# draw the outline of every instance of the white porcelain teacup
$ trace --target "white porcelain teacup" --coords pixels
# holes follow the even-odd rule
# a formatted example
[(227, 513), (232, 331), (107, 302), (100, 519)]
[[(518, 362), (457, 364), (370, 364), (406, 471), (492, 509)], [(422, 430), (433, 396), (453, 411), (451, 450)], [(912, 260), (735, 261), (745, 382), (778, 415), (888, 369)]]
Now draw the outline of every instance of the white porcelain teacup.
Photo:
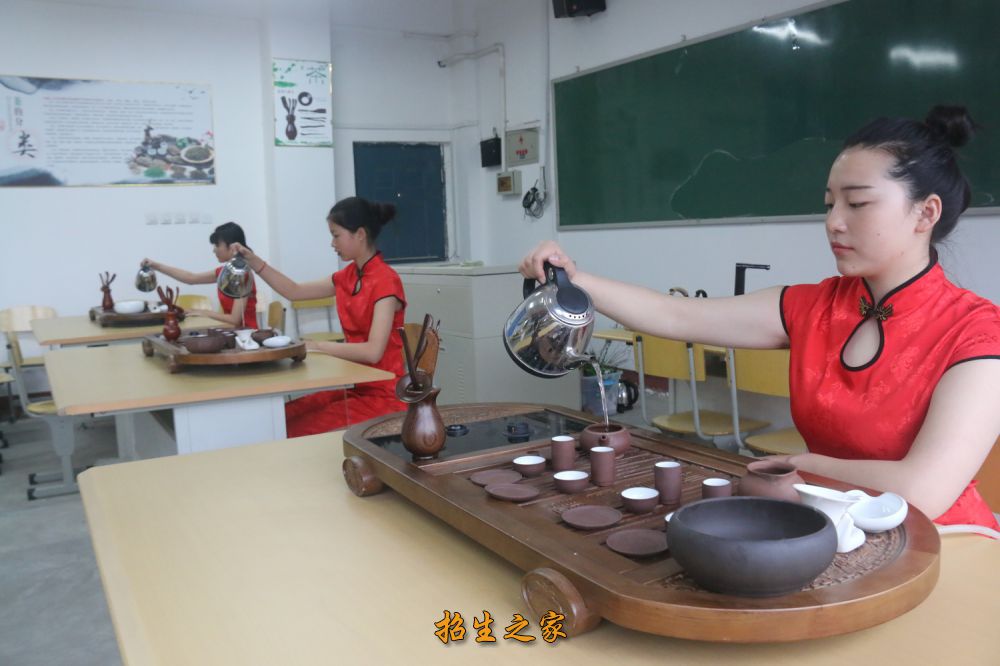
[(239, 329), (235, 331), (235, 333), (238, 339), (244, 344), (250, 341), (254, 329)]

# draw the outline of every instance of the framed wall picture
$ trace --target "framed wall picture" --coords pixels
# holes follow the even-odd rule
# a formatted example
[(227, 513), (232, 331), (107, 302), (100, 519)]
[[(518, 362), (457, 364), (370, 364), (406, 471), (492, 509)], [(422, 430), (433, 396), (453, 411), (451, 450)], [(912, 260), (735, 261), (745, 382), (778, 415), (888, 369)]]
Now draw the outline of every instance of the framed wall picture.
[(308, 60), (272, 59), (274, 97), (275, 129), (275, 146), (331, 147), (333, 143), (331, 117), (332, 91), (332, 65), (328, 62)]
[(133, 82), (0, 75), (0, 187), (216, 184), (216, 158), (210, 88), (206, 84)]

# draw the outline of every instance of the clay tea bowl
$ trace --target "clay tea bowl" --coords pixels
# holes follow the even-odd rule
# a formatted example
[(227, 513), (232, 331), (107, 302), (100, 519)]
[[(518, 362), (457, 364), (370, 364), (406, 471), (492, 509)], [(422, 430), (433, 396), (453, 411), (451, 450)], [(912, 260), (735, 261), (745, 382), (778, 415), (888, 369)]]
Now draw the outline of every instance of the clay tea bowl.
[(621, 458), (630, 447), (631, 436), (626, 427), (618, 424), (611, 424), (606, 426), (602, 423), (590, 424), (581, 432), (580, 439), (581, 448), (586, 451), (599, 446), (606, 446), (614, 449), (616, 458)]
[(642, 487), (632, 487), (621, 491), (620, 496), (622, 500), (624, 507), (629, 511), (636, 514), (641, 514), (653, 511), (659, 502), (659, 491), (652, 488)]
[(516, 458), (512, 461), (514, 469), (526, 477), (534, 477), (540, 475), (545, 470), (546, 460), (544, 457), (537, 455), (524, 455)]
[(590, 484), (590, 475), (587, 471), (573, 470), (567, 470), (554, 473), (553, 477), (555, 488), (560, 492), (566, 494), (572, 494), (584, 491)]
[(251, 339), (258, 343), (262, 343), (265, 340), (275, 336), (276, 334), (273, 329), (260, 329), (251, 333)]
[(226, 345), (226, 338), (219, 334), (214, 333), (202, 334), (193, 333), (181, 338), (178, 342), (186, 348), (190, 353), (201, 354), (216, 353), (222, 350)]
[(795, 502), (800, 502), (799, 494), (793, 486), (804, 482), (797, 472), (797, 468), (789, 463), (765, 459), (749, 463), (746, 467), (747, 472), (739, 482), (739, 495), (767, 497)]
[(707, 590), (724, 594), (753, 597), (779, 596), (799, 590), (820, 575), (831, 563), (837, 548), (837, 531), (827, 515), (808, 505), (761, 497), (726, 497), (699, 501), (683, 506), (674, 512), (667, 524), (667, 536), (674, 559), (696, 583)]

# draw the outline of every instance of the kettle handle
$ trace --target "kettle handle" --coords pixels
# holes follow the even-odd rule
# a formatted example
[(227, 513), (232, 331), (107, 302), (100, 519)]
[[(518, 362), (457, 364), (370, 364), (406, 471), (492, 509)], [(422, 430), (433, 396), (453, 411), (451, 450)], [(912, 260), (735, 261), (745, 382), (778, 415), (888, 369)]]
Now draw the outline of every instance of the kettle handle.
[[(558, 287), (566, 286), (571, 284), (563, 268), (555, 267), (547, 261), (542, 265), (547, 278), (546, 282), (555, 281)], [(523, 286), (523, 298), (527, 299), (535, 289), (537, 284), (537, 279), (528, 277), (524, 279)]]

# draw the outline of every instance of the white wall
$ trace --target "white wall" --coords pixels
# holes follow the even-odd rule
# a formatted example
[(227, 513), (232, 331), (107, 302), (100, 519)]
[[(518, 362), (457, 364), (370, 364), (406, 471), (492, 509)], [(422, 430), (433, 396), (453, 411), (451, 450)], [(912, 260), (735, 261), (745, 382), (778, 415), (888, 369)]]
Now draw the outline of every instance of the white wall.
[[(660, 289), (678, 285), (706, 289), (710, 295), (732, 294), (735, 262), (771, 263), (771, 272), (751, 272), (747, 280), (748, 291), (777, 284), (815, 281), (836, 272), (821, 222), (781, 224), (568, 231), (556, 232), (555, 206), (550, 204), (541, 220), (524, 220), (518, 202), (493, 195), (493, 178), (481, 178), (482, 216), (473, 222), (473, 231), (486, 239), (487, 255), (475, 257), (497, 264), (516, 263), (540, 239), (556, 238), (581, 265), (606, 275)], [(817, 4), (808, 0), (746, 0), (738, 3), (725, 0), (608, 0), (607, 11), (588, 18), (554, 20), (549, 0), (509, 0), (503, 3), (480, 1), (476, 9), (477, 47), (503, 41), (507, 54), (508, 121), (515, 124), (539, 118), (545, 110), (545, 81), (668, 47), (682, 41), (726, 31), (775, 15), (805, 11)], [(993, 277), (991, 249), (1000, 245), (998, 218), (967, 215), (942, 253), (942, 264), (960, 284), (1000, 302), (1000, 282)], [(498, 110), (493, 94), (497, 75), (485, 61), (480, 66), (480, 131), (498, 123)], [(522, 179), (527, 185), (534, 181), (538, 170), (526, 167)], [(548, 31), (549, 73), (546, 77), (546, 27)]]
[(409, 142), (442, 144), (446, 171), (450, 253), (454, 258), (468, 251), (469, 236), (463, 234), (468, 205), (456, 202), (456, 185), (463, 177), (453, 166), (453, 140), (462, 123), (452, 118), (453, 73), (436, 63), (451, 52), (449, 35), (455, 32), (455, 6), (451, 0), (425, 0), (405, 2), (395, 1), (387, 3), (369, 3), (366, 8), (355, 7), (353, 11), (333, 11), (331, 30), (331, 55), (333, 64), (335, 166), (337, 175), (336, 200), (355, 194), (353, 142)]
[[(257, 22), (249, 19), (205, 17), (16, 0), (4, 2), (0, 27), (0, 62), (3, 73), (53, 77), (149, 81), (188, 81), (211, 85), (217, 158), (217, 186), (34, 188), (5, 188), (0, 194), (0, 219), (4, 249), (0, 272), (0, 307), (23, 303), (52, 305), (62, 314), (81, 314), (101, 301), (97, 273), (106, 270), (119, 274), (111, 290), (117, 299), (138, 295), (132, 283), (140, 261), (145, 255), (173, 264), (203, 270), (216, 266), (208, 240), (212, 227), (230, 219), (240, 222), (257, 248), (268, 250), (266, 188), (262, 141), (261, 56)], [(212, 224), (146, 225), (146, 215), (194, 214)], [(181, 289), (186, 293), (214, 293), (210, 287)]]

